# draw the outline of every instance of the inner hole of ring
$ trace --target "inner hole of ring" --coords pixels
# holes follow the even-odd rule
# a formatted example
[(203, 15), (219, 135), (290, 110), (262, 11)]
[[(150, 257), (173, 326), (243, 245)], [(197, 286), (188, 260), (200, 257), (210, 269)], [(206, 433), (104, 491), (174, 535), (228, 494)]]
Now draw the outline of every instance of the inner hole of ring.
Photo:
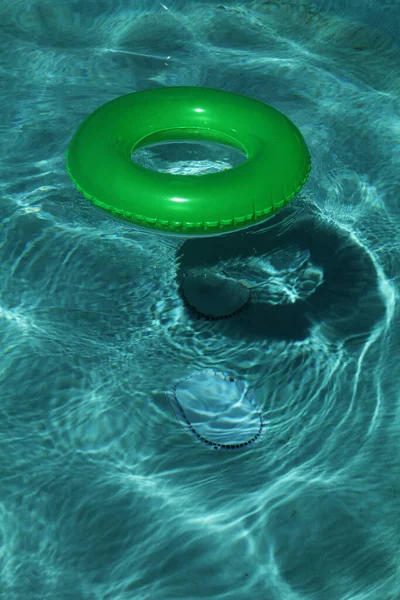
[(211, 132), (207, 130), (200, 130), (178, 129), (153, 134), (140, 141), (131, 152), (131, 160), (144, 168), (159, 172), (178, 175), (202, 175), (221, 172), (237, 167), (248, 159), (245, 150), (237, 141), (217, 132)]

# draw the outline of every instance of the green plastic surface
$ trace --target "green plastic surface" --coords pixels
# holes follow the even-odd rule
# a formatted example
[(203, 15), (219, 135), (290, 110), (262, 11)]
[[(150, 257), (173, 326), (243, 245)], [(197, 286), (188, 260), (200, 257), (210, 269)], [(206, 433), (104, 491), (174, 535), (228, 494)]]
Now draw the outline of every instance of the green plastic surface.
[[(228, 92), (199, 87), (166, 87), (133, 93), (115, 99), (100, 107), (83, 122), (73, 136), (67, 152), (67, 169), (78, 190), (95, 205), (126, 221), (149, 228), (183, 234), (188, 236), (218, 234), (245, 227), (263, 220), (286, 205), (299, 191), (307, 179), (311, 167), (310, 154), (301, 133), (289, 119), (277, 110), (259, 101)], [(131, 157), (134, 150), (150, 144), (174, 140), (213, 141), (239, 149), (246, 154), (247, 159), (237, 167), (213, 174), (195, 175), (179, 175), (152, 171), (133, 162)]]

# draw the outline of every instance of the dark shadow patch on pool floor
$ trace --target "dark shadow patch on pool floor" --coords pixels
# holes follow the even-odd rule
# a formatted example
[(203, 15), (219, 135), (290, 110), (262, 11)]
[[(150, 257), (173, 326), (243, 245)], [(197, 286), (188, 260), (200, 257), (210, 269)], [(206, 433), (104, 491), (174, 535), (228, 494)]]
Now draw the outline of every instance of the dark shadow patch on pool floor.
[[(225, 335), (247, 340), (268, 339), (298, 341), (306, 339), (313, 324), (324, 323), (330, 337), (361, 343), (377, 323), (384, 316), (385, 306), (378, 288), (378, 276), (373, 262), (367, 251), (349, 234), (313, 216), (304, 216), (287, 228), (287, 210), (284, 216), (276, 215), (267, 230), (265, 224), (252, 229), (217, 237), (188, 239), (177, 250), (178, 267), (177, 278), (181, 290), (184, 277), (195, 269), (223, 270), (226, 262), (236, 258), (243, 260), (270, 255), (274, 251), (295, 245), (302, 250), (308, 251), (313, 264), (323, 270), (323, 281), (309, 297), (289, 304), (274, 304), (258, 300), (256, 294), (252, 296), (250, 302), (238, 314), (218, 322)], [(195, 319), (200, 317), (189, 308), (189, 314)]]

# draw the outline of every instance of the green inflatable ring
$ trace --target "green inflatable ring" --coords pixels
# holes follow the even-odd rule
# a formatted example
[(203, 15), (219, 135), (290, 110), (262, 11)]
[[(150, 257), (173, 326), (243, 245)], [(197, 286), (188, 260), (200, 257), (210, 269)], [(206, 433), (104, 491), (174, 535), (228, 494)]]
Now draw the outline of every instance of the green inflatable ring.
[[(265, 219), (291, 201), (306, 181), (311, 168), (310, 155), (301, 133), (289, 119), (277, 110), (259, 101), (229, 92), (206, 88), (188, 87), (167, 87), (132, 93), (115, 99), (100, 107), (83, 122), (73, 136), (67, 152), (67, 169), (73, 182), (86, 198), (102, 209), (123, 220), (157, 230), (183, 234), (187, 236), (218, 234), (249, 226)], [(247, 159), (237, 167), (213, 174), (197, 175), (179, 175), (152, 171), (132, 162), (131, 155), (134, 150), (151, 144), (174, 140), (215, 141), (238, 149), (246, 154)]]

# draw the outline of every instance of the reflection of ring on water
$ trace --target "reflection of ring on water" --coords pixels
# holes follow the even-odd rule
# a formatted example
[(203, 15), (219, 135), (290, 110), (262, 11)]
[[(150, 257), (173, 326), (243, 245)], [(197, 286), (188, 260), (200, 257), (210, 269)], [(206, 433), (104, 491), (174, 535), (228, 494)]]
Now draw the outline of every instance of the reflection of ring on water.
[(198, 318), (222, 319), (221, 324), (226, 334), (232, 337), (256, 339), (270, 338), (296, 341), (306, 339), (312, 325), (323, 323), (329, 328), (329, 335), (341, 338), (356, 337), (367, 333), (383, 315), (384, 307), (377, 285), (377, 275), (372, 259), (363, 247), (348, 234), (313, 217), (303, 217), (284, 229), (282, 217), (277, 216), (272, 227), (259, 226), (253, 229), (214, 238), (186, 240), (178, 250), (178, 279), (181, 295), (191, 315)]

